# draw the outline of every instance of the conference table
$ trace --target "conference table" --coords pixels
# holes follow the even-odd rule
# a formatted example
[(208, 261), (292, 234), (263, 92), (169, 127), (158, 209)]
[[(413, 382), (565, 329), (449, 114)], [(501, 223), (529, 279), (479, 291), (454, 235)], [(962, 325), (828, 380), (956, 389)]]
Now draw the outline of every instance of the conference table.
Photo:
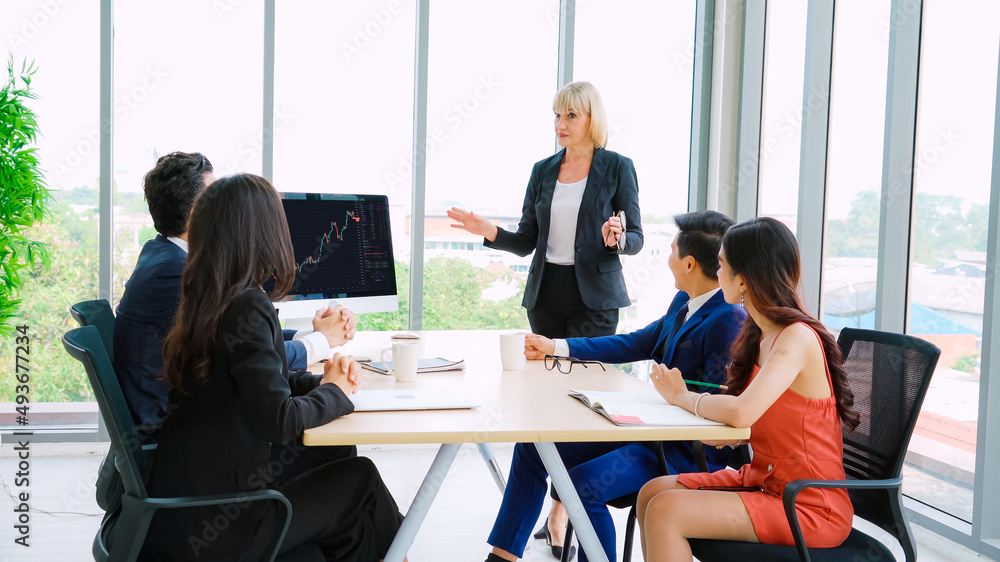
[[(631, 392), (649, 390), (651, 386), (607, 364), (605, 372), (597, 365), (574, 365), (569, 374), (546, 370), (542, 361), (529, 361), (518, 371), (503, 371), (500, 360), (499, 331), (479, 330), (475, 331), (416, 331), (421, 336), (422, 356), (465, 361), (465, 371), (419, 373), (415, 382), (397, 383), (394, 378), (366, 370), (362, 393), (370, 389), (401, 389), (412, 388), (457, 390), (476, 400), (482, 406), (470, 409), (355, 412), (319, 427), (305, 430), (303, 441), (306, 446), (381, 444), (441, 444), (440, 448), (417, 493), (386, 556), (385, 562), (402, 562), (462, 444), (473, 443), (488, 451), (488, 442), (533, 442), (567, 511), (582, 547), (591, 561), (608, 561), (554, 444), (558, 442), (706, 440), (749, 439), (750, 429), (715, 425), (645, 426), (617, 426), (567, 394), (572, 389)], [(398, 332), (360, 332), (342, 350), (378, 361), (382, 350), (390, 347), (389, 337)]]

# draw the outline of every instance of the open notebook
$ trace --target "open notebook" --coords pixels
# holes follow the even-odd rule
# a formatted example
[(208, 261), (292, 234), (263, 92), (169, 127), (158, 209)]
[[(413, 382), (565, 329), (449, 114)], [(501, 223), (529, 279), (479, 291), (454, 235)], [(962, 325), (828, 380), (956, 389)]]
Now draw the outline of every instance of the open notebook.
[(667, 403), (654, 389), (647, 392), (614, 392), (571, 389), (569, 395), (581, 400), (586, 406), (620, 426), (646, 425), (669, 426), (720, 426), (725, 424), (696, 416), (680, 407)]

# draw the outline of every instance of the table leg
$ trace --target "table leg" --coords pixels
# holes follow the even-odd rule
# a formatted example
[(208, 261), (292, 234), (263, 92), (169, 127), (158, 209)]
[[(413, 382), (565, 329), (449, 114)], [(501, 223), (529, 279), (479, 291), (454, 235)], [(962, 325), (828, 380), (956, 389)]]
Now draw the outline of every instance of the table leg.
[(502, 473), (496, 461), (492, 449), (488, 443), (477, 443), (477, 446), (482, 457), (486, 463), (502, 495), (505, 492), (506, 484)]
[(534, 444), (544, 465), (561, 500), (564, 504), (577, 535), (582, 549), (586, 552), (588, 559), (594, 562), (608, 562), (607, 556), (592, 525), (562, 460), (554, 444), (546, 442)]
[(402, 562), (416, 535), (443, 481), (456, 457), (460, 447), (458, 443), (442, 444), (394, 538), (390, 547), (384, 559), (385, 562)]

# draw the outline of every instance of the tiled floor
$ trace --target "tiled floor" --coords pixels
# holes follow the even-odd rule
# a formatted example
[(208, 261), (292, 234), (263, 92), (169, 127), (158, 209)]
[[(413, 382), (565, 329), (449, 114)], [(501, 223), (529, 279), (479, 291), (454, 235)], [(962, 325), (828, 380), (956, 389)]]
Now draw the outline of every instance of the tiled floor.
[[(31, 461), (31, 507), (60, 514), (50, 515), (36, 512), (31, 515), (31, 546), (27, 549), (13, 544), (13, 503), (5, 490), (0, 490), (0, 561), (43, 560), (73, 561), (90, 559), (90, 546), (100, 519), (93, 492), (94, 475), (102, 457), (97, 455), (37, 456), (45, 451), (37, 451)], [(410, 562), (478, 561), (485, 559), (488, 548), (485, 541), (502, 497), (474, 446), (464, 446), (461, 451), (409, 554)], [(426, 447), (395, 447), (391, 450), (366, 448), (361, 451), (375, 461), (404, 512), (411, 501), (436, 450)], [(920, 562), (986, 560), (971, 551), (920, 528), (915, 528), (920, 546)], [(543, 541), (533, 540), (524, 560), (552, 562)], [(14, 474), (17, 470), (17, 458), (0, 457), (0, 472), (9, 487), (14, 487)], [(501, 468), (508, 468), (512, 450), (508, 444), (494, 447)], [(614, 510), (618, 528), (623, 529), (626, 512)], [(1, 454), (10, 455), (10, 450), (6, 445)], [(632, 560), (642, 560), (637, 551)], [(897, 555), (901, 560), (901, 551), (897, 547)]]

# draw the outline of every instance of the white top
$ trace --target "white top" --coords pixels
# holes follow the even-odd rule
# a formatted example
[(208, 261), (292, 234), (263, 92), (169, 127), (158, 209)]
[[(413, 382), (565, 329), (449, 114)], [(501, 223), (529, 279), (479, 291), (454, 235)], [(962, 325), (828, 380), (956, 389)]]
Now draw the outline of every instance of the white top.
[[(322, 333), (308, 330), (299, 330), (292, 339), (303, 344), (307, 354), (307, 366), (324, 359), (328, 359), (331, 355), (331, 351), (328, 340)], [(182, 249), (185, 253), (189, 252), (188, 242), (177, 237), (169, 236), (167, 239)]]
[(168, 240), (176, 245), (182, 249), (185, 253), (189, 253), (189, 247), (187, 241), (177, 237), (171, 236), (166, 238)]
[[(722, 288), (716, 288), (693, 298), (688, 301), (688, 310), (684, 322), (691, 318), (692, 315), (699, 310), (701, 306), (715, 295)], [(567, 341), (564, 339), (554, 339), (555, 344), (554, 355), (561, 356), (570, 356), (571, 354)]]
[(546, 251), (546, 262), (562, 265), (573, 265), (575, 261), (575, 239), (580, 205), (587, 182), (587, 176), (578, 182), (567, 184), (557, 181), (553, 194), (550, 212), (550, 225)]

